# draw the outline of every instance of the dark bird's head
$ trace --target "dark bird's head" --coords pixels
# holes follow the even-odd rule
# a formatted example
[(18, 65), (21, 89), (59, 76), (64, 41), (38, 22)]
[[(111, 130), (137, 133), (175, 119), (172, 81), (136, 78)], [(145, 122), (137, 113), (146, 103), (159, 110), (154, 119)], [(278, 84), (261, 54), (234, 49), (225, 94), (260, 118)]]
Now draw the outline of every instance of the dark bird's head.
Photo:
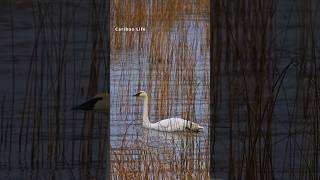
[(72, 108), (72, 110), (78, 110), (91, 111), (91, 110), (99, 112), (107, 112), (109, 105), (109, 95), (106, 93), (101, 93), (89, 99), (83, 103)]

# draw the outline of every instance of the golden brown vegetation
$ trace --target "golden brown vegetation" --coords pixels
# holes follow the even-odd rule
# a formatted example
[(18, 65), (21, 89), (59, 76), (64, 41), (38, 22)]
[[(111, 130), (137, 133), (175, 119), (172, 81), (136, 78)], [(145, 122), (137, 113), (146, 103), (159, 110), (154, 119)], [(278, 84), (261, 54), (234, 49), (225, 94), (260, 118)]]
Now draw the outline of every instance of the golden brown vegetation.
[[(133, 112), (139, 112), (139, 106), (133, 106), (131, 98), (132, 93), (142, 89), (149, 93), (151, 121), (163, 119), (176, 115), (201, 124), (207, 127), (209, 115), (209, 104), (208, 95), (209, 91), (208, 42), (208, 6), (203, 6), (196, 1), (189, 0), (182, 3), (178, 1), (159, 0), (145, 1), (123, 1), (113, 0), (114, 9), (111, 27), (111, 52), (111, 69), (116, 68), (117, 74), (111, 74), (111, 80), (115, 88), (111, 101), (113, 109), (111, 113), (117, 113), (116, 119), (124, 123), (127, 129), (134, 128), (129, 122), (133, 121), (141, 125), (141, 114)], [(168, 143), (159, 147), (154, 147), (151, 142), (140, 142), (138, 137), (131, 137), (134, 135), (123, 134), (121, 147), (114, 146), (111, 152), (111, 177), (118, 179), (128, 179), (132, 178), (143, 179), (175, 178), (182, 179), (209, 179), (209, 138), (207, 130), (198, 137), (191, 136), (187, 141), (188, 146), (183, 144), (174, 145)], [(146, 32), (116, 32), (112, 29), (116, 26), (121, 27), (132, 27), (141, 26), (146, 27)], [(180, 134), (175, 137), (181, 140), (186, 134)], [(201, 113), (201, 119), (197, 118), (196, 113)], [(208, 5), (210, 1), (202, 1)], [(198, 108), (202, 112), (196, 112)], [(118, 121), (110, 121), (117, 124)], [(140, 101), (135, 102), (141, 105)]]

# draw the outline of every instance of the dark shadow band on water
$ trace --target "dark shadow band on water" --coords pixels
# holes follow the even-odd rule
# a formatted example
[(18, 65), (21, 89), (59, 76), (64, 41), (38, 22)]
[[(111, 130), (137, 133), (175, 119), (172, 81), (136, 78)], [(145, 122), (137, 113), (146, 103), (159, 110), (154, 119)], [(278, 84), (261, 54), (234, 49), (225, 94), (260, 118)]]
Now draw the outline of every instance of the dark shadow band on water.
[(214, 88), (217, 86), (214, 86), (214, 57), (213, 59), (214, 55), (213, 56), (214, 48), (213, 50), (214, 44), (213, 36), (214, 34), (214, 21), (213, 23), (215, 9), (214, 8), (217, 1), (211, 0), (210, 1), (210, 27), (210, 51), (209, 55), (210, 61), (210, 93), (209, 98), (210, 96), (209, 105), (210, 103), (209, 109), (210, 107), (209, 113), (210, 111), (209, 124), (209, 135), (210, 143), (209, 147), (210, 157), (210, 167), (209, 169), (210, 177), (214, 177), (214, 171), (213, 166), (214, 162), (214, 158), (213, 154), (214, 150), (214, 126), (213, 124), (215, 119), (213, 111), (217, 108), (213, 107), (216, 105), (214, 96), (217, 93), (214, 93)]
[(111, 161), (110, 154), (111, 156), (110, 138), (110, 27), (110, 17), (111, 19), (110, 12), (110, 2), (112, 1), (104, 1), (106, 5), (105, 9), (106, 19), (105, 17), (106, 22), (105, 29), (106, 35), (105, 33), (106, 39), (105, 46), (106, 51), (105, 66), (105, 71), (106, 77), (105, 75), (106, 83), (106, 92), (109, 96), (109, 100), (107, 103), (109, 104), (105, 107), (109, 107), (107, 110), (106, 115), (106, 121), (107, 125), (106, 132), (107, 130), (106, 137), (106, 144), (107, 148), (106, 155), (106, 172), (105, 177), (106, 180), (111, 179), (111, 173), (110, 168), (111, 170), (111, 166), (110, 159)]

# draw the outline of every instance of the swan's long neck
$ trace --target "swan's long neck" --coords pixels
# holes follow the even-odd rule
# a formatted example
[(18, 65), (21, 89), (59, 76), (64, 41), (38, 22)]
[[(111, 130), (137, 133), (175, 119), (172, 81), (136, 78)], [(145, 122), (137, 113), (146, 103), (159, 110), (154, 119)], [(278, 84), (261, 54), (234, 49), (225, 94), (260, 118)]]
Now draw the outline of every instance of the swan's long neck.
[(146, 96), (148, 95), (144, 96), (143, 111), (143, 126), (145, 127), (149, 127), (151, 124), (149, 120), (148, 113), (148, 96)]

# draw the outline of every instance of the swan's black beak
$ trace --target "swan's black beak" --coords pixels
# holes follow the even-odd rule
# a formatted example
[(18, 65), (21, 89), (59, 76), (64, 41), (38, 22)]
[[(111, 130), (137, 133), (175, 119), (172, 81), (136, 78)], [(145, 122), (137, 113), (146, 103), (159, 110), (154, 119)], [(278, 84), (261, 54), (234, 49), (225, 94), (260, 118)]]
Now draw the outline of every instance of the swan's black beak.
[(140, 93), (136, 93), (138, 94), (132, 95), (136, 97), (140, 95)]

